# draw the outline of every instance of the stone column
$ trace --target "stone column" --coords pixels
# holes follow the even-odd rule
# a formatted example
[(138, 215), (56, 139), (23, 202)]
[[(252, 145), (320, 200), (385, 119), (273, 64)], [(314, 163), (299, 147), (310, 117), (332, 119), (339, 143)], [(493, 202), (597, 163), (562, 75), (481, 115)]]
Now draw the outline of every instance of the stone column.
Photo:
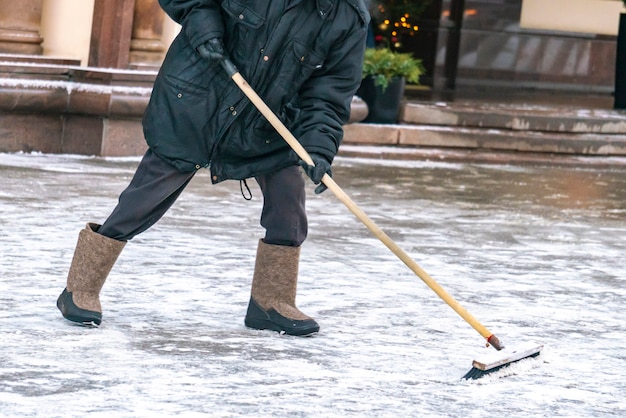
[(128, 68), (133, 19), (133, 15), (135, 0), (95, 0), (89, 58), (89, 66), (98, 67), (123, 69)]
[(159, 66), (162, 62), (164, 55), (165, 48), (162, 41), (164, 19), (165, 15), (160, 6), (157, 0), (135, 0), (132, 36), (130, 48), (130, 62), (131, 66)]
[(445, 54), (445, 65), (444, 69), (446, 80), (446, 88), (450, 90), (455, 90), (458, 71), (458, 65), (461, 43), (463, 19), (465, 11), (465, 0), (452, 0), (451, 5), (449, 19), (451, 25), (449, 30), (447, 44)]
[(42, 0), (0, 0), (0, 53), (35, 55), (41, 55), (43, 51), (42, 45), (43, 39), (40, 34), (40, 29), (42, 6)]
[(614, 82), (614, 109), (626, 109), (626, 13), (621, 13), (619, 21), (616, 49), (616, 60)]

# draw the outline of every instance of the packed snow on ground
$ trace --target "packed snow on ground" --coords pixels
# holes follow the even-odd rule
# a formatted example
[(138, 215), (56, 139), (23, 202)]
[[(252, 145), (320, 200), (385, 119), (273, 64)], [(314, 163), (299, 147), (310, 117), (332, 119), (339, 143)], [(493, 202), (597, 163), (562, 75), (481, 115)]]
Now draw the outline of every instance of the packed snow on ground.
[(102, 291), (103, 323), (97, 330), (74, 326), (62, 318), (54, 304), (63, 288), (79, 230), (88, 222), (103, 222), (133, 174), (138, 158), (109, 159), (63, 155), (0, 154), (0, 415), (8, 417), (88, 417), (217, 416), (349, 417), (626, 416), (626, 324), (623, 313), (626, 300), (626, 170), (607, 169), (374, 161), (339, 158), (334, 167), (334, 178), (368, 215), (421, 266), (510, 349), (530, 342), (545, 345), (541, 355), (476, 381), (460, 380), (474, 359), (496, 351), (484, 346), (484, 340), (368, 231), (330, 192), (308, 198), (310, 236), (303, 246), (297, 302), (302, 310), (317, 319), (323, 330), (312, 338), (298, 338), (246, 329), (243, 322), (248, 299), (257, 241), (264, 233), (258, 222), (263, 197), (252, 180), (253, 201), (243, 200), (237, 181), (212, 186), (207, 172), (200, 172), (163, 220), (126, 246)]

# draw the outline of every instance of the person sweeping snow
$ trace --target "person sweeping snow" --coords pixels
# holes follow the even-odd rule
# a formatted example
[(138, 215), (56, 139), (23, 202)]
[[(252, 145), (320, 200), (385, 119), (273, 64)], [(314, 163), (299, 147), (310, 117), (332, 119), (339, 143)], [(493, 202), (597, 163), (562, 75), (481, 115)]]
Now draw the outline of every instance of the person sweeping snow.
[[(101, 325), (102, 313), (99, 295), (105, 280), (127, 242), (153, 225), (166, 213), (199, 169), (210, 169), (212, 183), (255, 178), (263, 194), (263, 208), (259, 220), (266, 234), (258, 243), (249, 304), (245, 318), (245, 325), (254, 329), (267, 329), (293, 335), (308, 335), (319, 331), (318, 323), (297, 308), (295, 302), (300, 250), (308, 231), (305, 207), (305, 182), (299, 168), (318, 186), (314, 192), (321, 194), (327, 187), (320, 181), (325, 174), (331, 175), (331, 166), (343, 136), (343, 125), (348, 122), (351, 100), (361, 82), (361, 72), (369, 19), (367, 8), (362, 0), (274, 0), (270, 2), (215, 0), (160, 0), (161, 8), (183, 28), (170, 47), (157, 77), (143, 121), (144, 132), (148, 147), (128, 187), (120, 194), (118, 204), (102, 225), (90, 223), (80, 232), (64, 289), (56, 303), (65, 319), (84, 325)], [(314, 166), (301, 160), (221, 68), (225, 59), (232, 61), (258, 91), (270, 108), (297, 137), (312, 159)]]

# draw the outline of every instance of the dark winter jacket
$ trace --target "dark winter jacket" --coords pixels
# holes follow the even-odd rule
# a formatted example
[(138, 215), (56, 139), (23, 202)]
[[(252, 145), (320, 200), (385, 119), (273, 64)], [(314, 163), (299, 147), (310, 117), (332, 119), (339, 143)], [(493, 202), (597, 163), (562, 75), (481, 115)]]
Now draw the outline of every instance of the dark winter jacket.
[(161, 67), (144, 119), (144, 132), (150, 149), (182, 171), (190, 171), (210, 166), (213, 183), (228, 179), (244, 179), (297, 163), (295, 154), (228, 76), (218, 63), (211, 63), (197, 54), (197, 47), (211, 38), (222, 37), (228, 54), (242, 75), (299, 140), (307, 151), (322, 154), (332, 162), (343, 136), (342, 127), (348, 120), (352, 98), (360, 83), (362, 60), (369, 16), (361, 0), (160, 0), (160, 4), (167, 14), (182, 25), (182, 31), (173, 42)]

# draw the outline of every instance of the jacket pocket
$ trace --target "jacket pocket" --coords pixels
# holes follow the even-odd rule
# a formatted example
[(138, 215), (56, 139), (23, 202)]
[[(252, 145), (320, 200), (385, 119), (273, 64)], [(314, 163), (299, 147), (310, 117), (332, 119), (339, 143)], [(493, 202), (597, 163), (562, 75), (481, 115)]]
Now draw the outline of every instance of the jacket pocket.
[(257, 31), (265, 22), (265, 18), (253, 10), (245, 1), (228, 0), (223, 2), (222, 7), (226, 14), (225, 19), (226, 30), (225, 41), (231, 48), (230, 54), (236, 61), (249, 59), (249, 52), (247, 48), (243, 48), (244, 45), (255, 45), (254, 39), (257, 37)]
[(194, 95), (201, 95), (203, 96), (210, 95), (212, 90), (206, 87), (175, 77), (171, 75), (165, 75), (166, 82), (172, 90), (173, 94), (179, 99), (183, 98), (180, 93), (185, 92)]
[(265, 20), (264, 17), (252, 10), (246, 2), (234, 0), (228, 0), (223, 2), (222, 7), (230, 17), (232, 19), (239, 24), (252, 28), (259, 28)]
[[(274, 127), (269, 122), (265, 117), (259, 116), (253, 126), (253, 133), (257, 141), (263, 141), (267, 146), (277, 141), (283, 141), (283, 139)], [(290, 103), (283, 107), (276, 114), (280, 121), (293, 133), (294, 126), (295, 126), (301, 111), (301, 110)]]
[[(324, 61), (323, 57), (317, 55), (305, 44), (296, 40), (293, 43), (293, 50), (292, 52), (294, 57), (301, 67), (301, 71), (308, 71), (313, 72), (313, 71), (322, 69)], [(308, 72), (307, 77), (311, 74)]]
[(212, 91), (168, 75), (163, 77), (158, 77), (155, 83), (149, 104), (144, 115), (144, 131), (149, 145), (159, 154), (173, 160), (182, 160), (203, 166), (208, 163), (210, 144), (214, 137), (213, 124), (208, 123), (216, 111), (216, 96)]
[(287, 50), (282, 62), (280, 70), (274, 78), (274, 82), (283, 90), (285, 97), (293, 97), (299, 90), (306, 81), (314, 72), (322, 69), (324, 64), (324, 58), (316, 54), (304, 43), (294, 39), (291, 46)]

